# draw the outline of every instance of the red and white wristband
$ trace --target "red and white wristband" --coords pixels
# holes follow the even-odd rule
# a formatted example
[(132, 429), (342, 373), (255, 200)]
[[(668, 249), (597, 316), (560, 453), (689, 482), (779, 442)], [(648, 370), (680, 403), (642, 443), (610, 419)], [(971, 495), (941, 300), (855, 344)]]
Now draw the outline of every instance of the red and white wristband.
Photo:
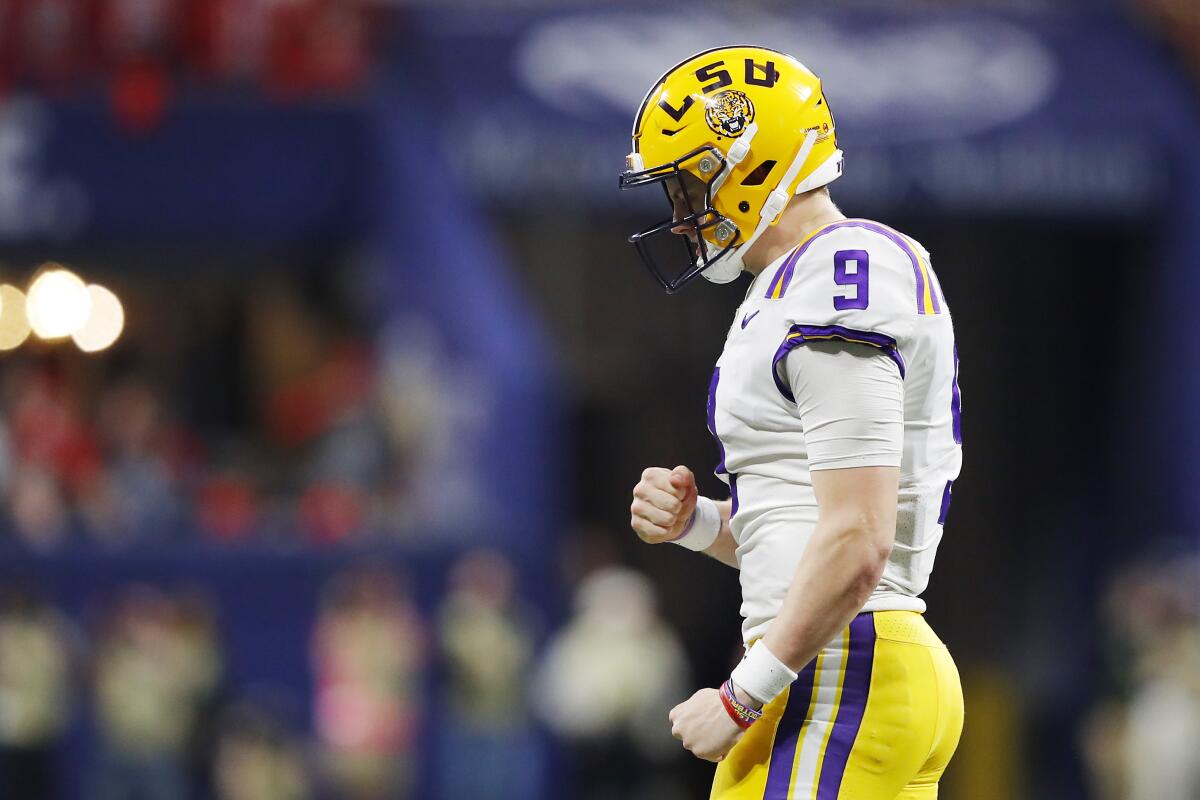
[(694, 551), (702, 551), (708, 549), (716, 540), (720, 533), (722, 522), (720, 513), (714, 501), (701, 495), (697, 500), (696, 508), (687, 524), (678, 536), (669, 541)]
[(762, 712), (744, 705), (738, 700), (733, 688), (732, 680), (727, 679), (719, 689), (719, 695), (722, 703), (728, 715), (741, 729), (747, 729), (762, 717)]

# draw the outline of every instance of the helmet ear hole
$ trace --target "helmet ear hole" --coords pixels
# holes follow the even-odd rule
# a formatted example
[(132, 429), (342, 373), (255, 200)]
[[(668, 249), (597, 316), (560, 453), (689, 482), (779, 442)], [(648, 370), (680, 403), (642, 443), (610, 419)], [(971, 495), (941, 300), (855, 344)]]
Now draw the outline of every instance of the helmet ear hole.
[(741, 213), (745, 213), (749, 212), (750, 208), (750, 203), (744, 200), (738, 204), (738, 208)]
[(741, 183), (742, 186), (758, 186), (763, 184), (776, 165), (778, 161), (769, 159), (764, 161), (760, 164), (743, 179)]

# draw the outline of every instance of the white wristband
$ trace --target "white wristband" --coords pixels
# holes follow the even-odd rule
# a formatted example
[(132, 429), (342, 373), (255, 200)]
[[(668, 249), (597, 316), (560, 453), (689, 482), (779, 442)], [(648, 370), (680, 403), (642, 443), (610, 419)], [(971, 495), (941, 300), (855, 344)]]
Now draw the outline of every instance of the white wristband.
[(797, 673), (776, 657), (761, 639), (752, 645), (745, 656), (731, 674), (731, 679), (737, 687), (764, 705), (772, 701), (797, 679)]
[(720, 513), (714, 501), (704, 496), (698, 496), (696, 506), (691, 518), (679, 536), (671, 541), (674, 543), (694, 551), (704, 551), (715, 542), (720, 533), (722, 522)]

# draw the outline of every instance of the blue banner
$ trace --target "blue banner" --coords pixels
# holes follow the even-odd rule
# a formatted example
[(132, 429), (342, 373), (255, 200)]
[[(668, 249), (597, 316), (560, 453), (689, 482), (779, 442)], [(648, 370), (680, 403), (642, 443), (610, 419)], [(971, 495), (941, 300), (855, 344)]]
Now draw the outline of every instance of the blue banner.
[(240, 100), (184, 99), (171, 108), (161, 128), (142, 135), (121, 131), (106, 105), (96, 100), (57, 104), (23, 97), (0, 107), (0, 242), (57, 242), (100, 239), (124, 241), (213, 244), (246, 243), (264, 245), (310, 240), (346, 240), (364, 232), (368, 215), (365, 199), (371, 173), (366, 111), (352, 105), (278, 108)]
[[(1102, 16), (1014, 18), (974, 12), (910, 15), (857, 12), (727, 11), (647, 11), (606, 9), (549, 14), (429, 12), (414, 19), (408, 70), (436, 89), (435, 106), (443, 116), (440, 136), (464, 180), (494, 204), (517, 206), (532, 202), (625, 208), (631, 200), (615, 191), (615, 177), (629, 148), (629, 125), (644, 94), (664, 68), (706, 48), (746, 41), (792, 53), (823, 77), (848, 162), (838, 197), (873, 208), (903, 205), (937, 213), (990, 213), (1137, 214), (1163, 201), (1170, 168), (1160, 149), (1159, 108), (1151, 88), (1169, 68), (1118, 19)], [(427, 109), (413, 123), (427, 125)]]

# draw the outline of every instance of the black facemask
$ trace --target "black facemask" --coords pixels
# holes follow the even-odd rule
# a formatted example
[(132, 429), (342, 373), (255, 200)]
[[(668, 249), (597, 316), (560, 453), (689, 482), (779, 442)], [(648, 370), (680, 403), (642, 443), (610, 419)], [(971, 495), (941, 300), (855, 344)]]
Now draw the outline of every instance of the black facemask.
[[(643, 262), (657, 282), (671, 295), (676, 292), (740, 243), (740, 233), (732, 221), (716, 212), (712, 205), (713, 183), (725, 168), (726, 160), (717, 148), (708, 146), (699, 148), (674, 161), (641, 171), (627, 171), (619, 176), (619, 186), (622, 190), (654, 184), (662, 185), (672, 211), (672, 216), (629, 237), (628, 241), (634, 244)], [(704, 159), (712, 159), (711, 169), (697, 170), (712, 176), (705, 183), (703, 208), (697, 210), (684, 181), (684, 175), (695, 175), (681, 166)], [(727, 225), (729, 242), (718, 251), (705, 240), (703, 231)], [(671, 194), (673, 187), (682, 195), (688, 213), (681, 218), (675, 218), (675, 207)], [(664, 255), (665, 249), (678, 252), (669, 239), (679, 240), (684, 251), (681, 257), (671, 258)], [(683, 226), (691, 226), (695, 237), (672, 231)]]

